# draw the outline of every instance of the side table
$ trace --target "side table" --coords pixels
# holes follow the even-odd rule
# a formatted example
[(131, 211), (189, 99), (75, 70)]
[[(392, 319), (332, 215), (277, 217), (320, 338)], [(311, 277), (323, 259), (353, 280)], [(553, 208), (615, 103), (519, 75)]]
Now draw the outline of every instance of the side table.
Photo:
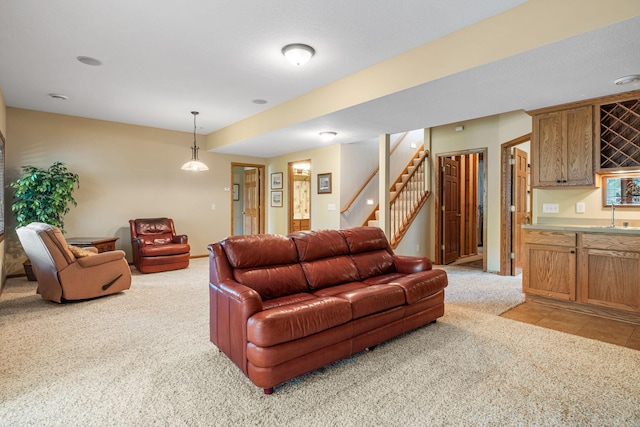
[(115, 251), (115, 242), (120, 238), (116, 237), (73, 237), (66, 240), (68, 244), (80, 247), (96, 247), (99, 253), (109, 251)]

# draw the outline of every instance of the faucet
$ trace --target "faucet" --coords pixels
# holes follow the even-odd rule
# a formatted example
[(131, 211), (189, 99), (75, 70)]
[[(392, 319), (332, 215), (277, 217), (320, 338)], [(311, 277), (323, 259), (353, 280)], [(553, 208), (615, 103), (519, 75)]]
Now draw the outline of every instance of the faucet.
[(615, 204), (612, 200), (611, 205), (611, 223), (610, 227), (613, 228), (615, 228)]

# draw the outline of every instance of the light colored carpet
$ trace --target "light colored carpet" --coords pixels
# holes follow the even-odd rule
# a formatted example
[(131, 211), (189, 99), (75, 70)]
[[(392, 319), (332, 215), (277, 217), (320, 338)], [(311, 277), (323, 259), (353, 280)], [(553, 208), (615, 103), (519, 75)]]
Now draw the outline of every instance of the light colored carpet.
[(323, 426), (558, 425), (640, 425), (640, 352), (502, 318), (496, 315), (521, 302), (520, 280), (458, 267), (447, 267), (450, 281), (446, 296), (446, 315), (435, 323), (276, 388), (274, 395), (264, 396), (208, 339), (208, 260), (195, 259), (187, 270), (147, 275), (134, 274), (133, 288), (123, 293), (98, 300), (60, 305), (47, 302), (35, 294), (35, 284), (24, 279), (10, 279), (0, 300), (0, 426), (239, 426), (252, 425)]

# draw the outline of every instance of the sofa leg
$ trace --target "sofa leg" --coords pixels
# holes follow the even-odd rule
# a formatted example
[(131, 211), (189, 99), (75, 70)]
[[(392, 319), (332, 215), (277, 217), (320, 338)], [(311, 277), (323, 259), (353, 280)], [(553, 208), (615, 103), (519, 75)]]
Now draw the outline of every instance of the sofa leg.
[(434, 324), (437, 323), (437, 319), (435, 319), (431, 321), (430, 324)]
[(271, 388), (267, 388), (263, 389), (264, 393), (264, 394), (269, 395), (273, 393), (273, 387), (269, 387)]

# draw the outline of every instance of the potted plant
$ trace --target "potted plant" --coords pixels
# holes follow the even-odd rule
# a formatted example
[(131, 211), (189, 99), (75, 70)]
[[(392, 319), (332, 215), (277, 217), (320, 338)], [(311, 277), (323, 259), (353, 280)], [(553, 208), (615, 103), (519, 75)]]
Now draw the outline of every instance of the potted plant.
[[(10, 208), (16, 215), (16, 228), (28, 225), (33, 222), (43, 222), (57, 227), (64, 233), (63, 217), (70, 211), (69, 205), (78, 206), (72, 195), (74, 189), (79, 187), (79, 178), (77, 174), (70, 172), (63, 162), (56, 162), (47, 169), (40, 168), (29, 165), (22, 167), (22, 178), (10, 183), (11, 188), (15, 189), (14, 200)], [(30, 280), (34, 280), (29, 259), (25, 263), (25, 271)]]

